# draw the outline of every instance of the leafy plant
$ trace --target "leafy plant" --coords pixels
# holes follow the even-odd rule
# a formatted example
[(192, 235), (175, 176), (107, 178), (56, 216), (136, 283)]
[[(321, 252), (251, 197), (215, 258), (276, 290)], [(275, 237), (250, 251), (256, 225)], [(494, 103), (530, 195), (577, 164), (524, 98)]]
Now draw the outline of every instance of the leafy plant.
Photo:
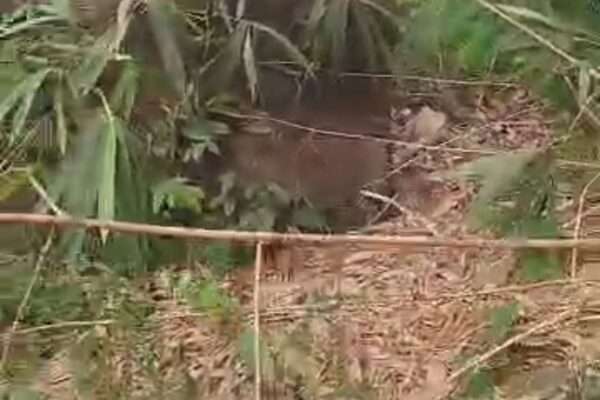
[(556, 227), (548, 229), (553, 227), (553, 204), (554, 189), (552, 179), (552, 157), (547, 153), (535, 151), (522, 151), (515, 153), (511, 153), (481, 158), (473, 162), (465, 164), (459, 168), (455, 175), (479, 183), (480, 187), (475, 200), (472, 205), (471, 221), (479, 226), (490, 227), (503, 234), (520, 236), (525, 235), (545, 235), (551, 237), (558, 234)]
[(517, 301), (509, 304), (498, 307), (492, 311), (491, 316), (490, 337), (496, 342), (503, 340), (510, 332), (519, 315), (520, 305)]
[(246, 266), (250, 264), (254, 258), (254, 252), (248, 248), (233, 248), (230, 244), (217, 243), (212, 244), (207, 244), (201, 247), (199, 251), (199, 258), (207, 263), (217, 278), (221, 278), (239, 266)]
[(206, 281), (192, 283), (185, 289), (186, 297), (189, 304), (199, 311), (207, 313), (218, 320), (224, 322), (229, 321), (236, 316), (239, 305), (235, 299), (229, 296), (219, 288), (216, 282), (208, 280)]
[(494, 383), (489, 371), (482, 367), (470, 375), (466, 390), (462, 396), (463, 399), (484, 400), (491, 400), (496, 399), (496, 392)]
[(350, 55), (355, 54), (348, 51), (349, 44), (357, 41), (359, 45), (358, 52), (365, 55), (365, 60), (359, 60), (369, 69), (375, 69), (382, 65), (389, 67), (391, 59), (391, 50), (394, 40), (398, 40), (397, 31), (395, 36), (386, 35), (386, 24), (398, 29), (398, 20), (391, 10), (375, 1), (365, 0), (358, 1), (342, 0), (327, 1), (323, 0), (318, 0), (313, 2), (306, 25), (304, 36), (304, 47), (310, 51), (313, 60), (319, 64), (331, 67), (337, 72), (341, 71), (344, 65), (352, 65)]

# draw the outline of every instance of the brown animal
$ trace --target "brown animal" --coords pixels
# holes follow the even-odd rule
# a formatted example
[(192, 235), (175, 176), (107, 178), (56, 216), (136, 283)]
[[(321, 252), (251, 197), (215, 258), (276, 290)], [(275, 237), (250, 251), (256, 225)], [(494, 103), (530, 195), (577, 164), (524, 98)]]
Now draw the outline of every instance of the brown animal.
[(319, 207), (336, 210), (340, 218), (346, 211), (345, 220), (352, 225), (360, 222), (358, 215), (344, 209), (356, 203), (361, 187), (382, 177), (386, 168), (386, 151), (384, 146), (378, 143), (338, 138), (294, 134), (288, 131), (279, 136), (243, 134), (234, 135), (224, 143), (224, 154), (227, 158), (228, 169), (234, 170), (241, 181), (245, 183), (258, 183), (275, 182), (294, 196), (302, 196)]
[[(385, 92), (369, 90), (367, 85), (351, 81), (325, 89), (319, 94), (307, 93), (295, 105), (290, 102), (288, 108), (278, 107), (270, 114), (278, 118), (266, 117), (237, 127), (234, 133), (225, 137), (221, 143), (221, 157), (208, 158), (201, 164), (188, 165), (188, 176), (203, 182), (209, 181), (225, 171), (233, 171), (242, 184), (262, 184), (274, 182), (296, 197), (304, 197), (316, 206), (331, 211), (336, 226), (341, 230), (362, 225), (365, 217), (356, 207), (362, 187), (375, 182), (382, 183), (388, 167), (388, 152), (385, 143), (375, 140), (377, 135), (385, 136), (387, 129), (387, 113)], [(363, 135), (362, 139), (345, 137), (334, 132), (353, 135)], [(292, 126), (288, 123), (303, 125), (307, 128)], [(286, 93), (276, 95), (285, 98)], [(289, 99), (294, 96), (287, 93)]]

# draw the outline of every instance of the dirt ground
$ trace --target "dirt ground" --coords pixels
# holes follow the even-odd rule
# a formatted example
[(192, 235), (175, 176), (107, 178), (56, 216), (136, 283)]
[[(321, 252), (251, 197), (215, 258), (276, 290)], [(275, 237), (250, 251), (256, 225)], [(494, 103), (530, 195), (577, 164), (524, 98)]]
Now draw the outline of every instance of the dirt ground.
[[(539, 367), (525, 382), (515, 382), (524, 375), (512, 373), (495, 379), (494, 390), (510, 398), (518, 398), (542, 391), (565, 391), (565, 383), (572, 374), (574, 361), (583, 354), (593, 359), (589, 341), (586, 346), (579, 331), (585, 315), (593, 314), (593, 303), (575, 309), (574, 298), (583, 303), (596, 295), (595, 284), (563, 281), (524, 286), (510, 284), (516, 256), (507, 250), (421, 249), (296, 248), (291, 271), (283, 275), (278, 267), (267, 273), (260, 287), (261, 328), (264, 335), (281, 339), (281, 333), (302, 334), (308, 344), (304, 354), (294, 358), (306, 375), (314, 374), (320, 396), (333, 395), (343, 381), (358, 393), (366, 383), (375, 391), (370, 398), (428, 400), (446, 396), (461, 387), (470, 371), (465, 368), (465, 359), (482, 368), (504, 362), (508, 368), (531, 368), (530, 363)], [(400, 177), (405, 189), (386, 206), (398, 208), (395, 218), (375, 222), (367, 229), (370, 233), (402, 235), (420, 231), (427, 235), (456, 238), (474, 235), (466, 227), (466, 209), (474, 191), (467, 185), (434, 178), (461, 164), (485, 154), (515, 149), (540, 148), (550, 143), (550, 132), (544, 121), (544, 109), (521, 89), (486, 87), (470, 97), (466, 104), (454, 104), (471, 119), (456, 118), (456, 110), (444, 110), (443, 105), (411, 99), (392, 107), (390, 130), (396, 141), (394, 172)], [(489, 338), (490, 310), (516, 301), (522, 306), (514, 334), (530, 332), (518, 343), (493, 343)], [(233, 278), (228, 288), (245, 300), (245, 309), (251, 314), (254, 279), (251, 267)], [(264, 378), (265, 398), (293, 398), (292, 383), (279, 380), (267, 373)], [(528, 360), (518, 366), (507, 356), (512, 351)], [(207, 374), (221, 374), (208, 365), (198, 367)], [(562, 377), (549, 386), (546, 378), (552, 373)], [(401, 141), (425, 145), (416, 151)], [(231, 393), (224, 378), (221, 394)]]
[[(261, 336), (267, 339), (285, 370), (283, 374), (269, 357), (262, 361), (262, 399), (337, 398), (435, 400), (467, 388), (472, 398), (546, 399), (594, 397), (570, 397), (574, 392), (591, 396), (598, 393), (598, 379), (592, 363), (600, 356), (599, 333), (596, 327), (600, 305), (600, 290), (593, 262), (583, 259), (572, 278), (529, 284), (516, 284), (514, 273), (516, 258), (513, 252), (487, 249), (425, 248), (376, 249), (339, 246), (335, 248), (293, 248), (284, 266), (271, 263), (261, 280), (259, 309)], [(395, 208), (392, 219), (376, 215), (364, 231), (373, 234), (399, 235), (416, 233), (436, 237), (465, 238), (476, 235), (466, 225), (468, 206), (475, 190), (472, 186), (444, 178), (444, 173), (472, 159), (516, 149), (543, 148), (552, 142), (545, 108), (520, 87), (480, 86), (447, 107), (448, 102), (426, 100), (407, 90), (391, 107), (389, 128), (394, 146), (393, 176), (399, 177), (404, 189), (395, 198), (374, 198), (384, 203), (382, 209)], [(159, 275), (154, 291), (165, 291), (156, 320), (160, 321), (153, 341), (163, 377), (171, 380), (184, 370), (199, 398), (246, 399), (253, 395), (256, 382), (252, 377), (250, 366), (240, 363), (233, 340), (211, 319), (194, 313), (171, 295), (172, 290)], [(251, 266), (232, 275), (223, 287), (241, 300), (242, 320), (251, 323), (254, 311), (254, 272)], [(495, 324), (502, 329), (502, 318), (512, 318), (514, 323), (509, 334), (496, 338)], [(204, 271), (203, 266), (193, 266), (194, 273)], [(518, 313), (501, 312), (515, 306)], [(564, 209), (574, 209), (569, 202)]]

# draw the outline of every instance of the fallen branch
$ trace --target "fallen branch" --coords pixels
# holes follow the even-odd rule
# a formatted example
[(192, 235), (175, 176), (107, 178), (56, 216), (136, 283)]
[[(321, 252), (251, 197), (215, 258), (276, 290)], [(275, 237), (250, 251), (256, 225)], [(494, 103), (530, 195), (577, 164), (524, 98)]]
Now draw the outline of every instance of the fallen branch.
[(155, 225), (140, 223), (105, 221), (94, 219), (80, 219), (63, 216), (53, 216), (41, 214), (13, 213), (0, 213), (0, 224), (19, 224), (50, 225), (56, 228), (76, 228), (106, 230), (114, 232), (204, 240), (218, 240), (250, 243), (255, 244), (259, 242), (266, 244), (278, 243), (283, 244), (314, 245), (358, 245), (362, 247), (423, 247), (484, 248), (507, 249), (600, 249), (600, 239), (484, 239), (478, 238), (456, 239), (433, 238), (429, 236), (398, 236), (342, 234), (338, 235), (326, 234), (314, 234), (259, 232), (227, 230), (214, 230)]

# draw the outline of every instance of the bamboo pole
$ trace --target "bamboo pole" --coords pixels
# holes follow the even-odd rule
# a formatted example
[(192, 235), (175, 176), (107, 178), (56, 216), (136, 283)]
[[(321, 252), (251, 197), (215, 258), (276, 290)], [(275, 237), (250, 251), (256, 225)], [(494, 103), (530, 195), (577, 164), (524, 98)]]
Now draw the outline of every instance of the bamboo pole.
[(402, 236), (346, 234), (335, 235), (331, 234), (309, 234), (261, 232), (226, 230), (215, 230), (156, 225), (140, 223), (109, 221), (103, 221), (95, 219), (81, 219), (64, 216), (54, 216), (42, 214), (8, 213), (0, 213), (0, 224), (18, 224), (47, 225), (62, 229), (73, 228), (93, 229), (132, 234), (141, 234), (203, 240), (218, 240), (244, 242), (254, 244), (261, 242), (265, 244), (278, 243), (304, 245), (356, 245), (364, 247), (425, 247), (484, 248), (507, 249), (600, 249), (600, 239), (495, 239), (467, 238), (463, 239), (441, 238), (426, 236)]

